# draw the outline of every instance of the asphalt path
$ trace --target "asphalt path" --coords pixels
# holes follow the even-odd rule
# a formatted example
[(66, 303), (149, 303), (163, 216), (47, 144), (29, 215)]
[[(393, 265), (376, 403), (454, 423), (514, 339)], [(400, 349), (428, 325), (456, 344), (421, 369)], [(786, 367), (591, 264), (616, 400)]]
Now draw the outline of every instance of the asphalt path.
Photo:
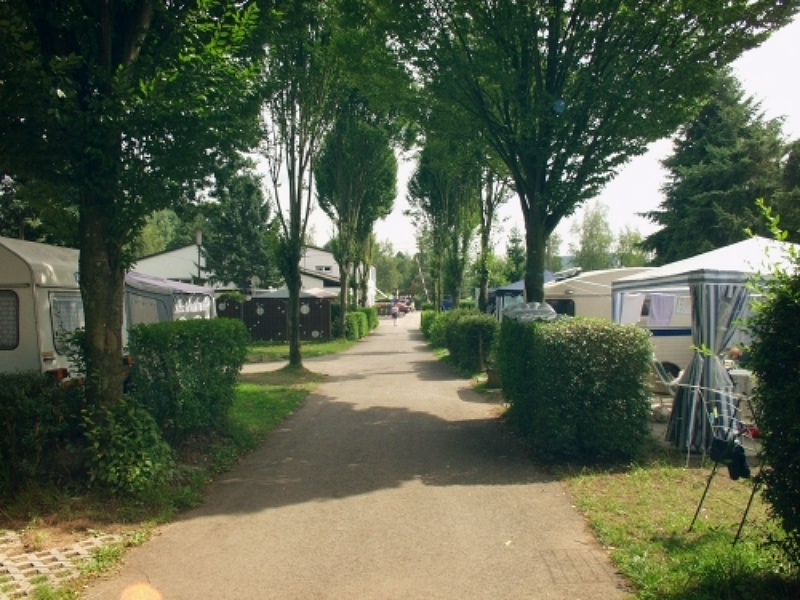
[[(497, 417), (501, 409), (494, 397), (475, 393), (468, 382), (432, 356), (419, 331), (419, 313), (411, 313), (396, 320), (383, 319), (378, 329), (346, 353), (305, 361), (306, 368), (327, 375), (323, 385), (253, 453), (212, 485), (205, 503), (161, 529), (152, 540), (127, 552), (121, 571), (89, 588), (83, 598), (136, 600), (363, 599), (613, 599), (629, 597), (624, 585), (559, 482), (550, 478), (527, 457)], [(247, 369), (271, 368), (251, 364)]]

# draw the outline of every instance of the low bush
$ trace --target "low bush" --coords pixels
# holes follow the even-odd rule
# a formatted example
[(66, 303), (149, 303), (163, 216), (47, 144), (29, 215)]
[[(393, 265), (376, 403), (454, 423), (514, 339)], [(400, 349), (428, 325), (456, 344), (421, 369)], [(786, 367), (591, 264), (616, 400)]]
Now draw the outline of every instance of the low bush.
[(437, 348), (448, 348), (452, 345), (449, 337), (454, 330), (456, 322), (465, 315), (473, 315), (480, 314), (475, 311), (470, 309), (454, 309), (438, 313), (430, 327), (429, 332), (429, 341), (432, 347)]
[(125, 401), (113, 406), (99, 408), (84, 413), (84, 425), (86, 438), (88, 443), (86, 452), (89, 482), (92, 487), (118, 495), (142, 497), (164, 485), (171, 477), (174, 466), (173, 452), (162, 437), (157, 423), (147, 410), (135, 404)]
[(476, 303), (474, 299), (462, 299), (459, 303), (459, 308), (462, 309), (474, 309), (477, 307)]
[(575, 459), (591, 462), (632, 458), (639, 452), (649, 435), (649, 397), (647, 382), (653, 350), (649, 332), (638, 327), (617, 325), (605, 320), (576, 318), (545, 322), (523, 322), (513, 319), (503, 319), (496, 357), (505, 398), (510, 404), (508, 419), (524, 436), (537, 454), (548, 458)]
[(81, 386), (61, 387), (54, 379), (36, 372), (0, 374), (0, 495), (4, 496), (17, 490), (21, 485), (33, 481), (43, 483), (64, 483), (72, 479), (81, 465), (81, 449), (83, 445), (81, 429), (81, 410), (84, 402)]
[(447, 348), (452, 361), (461, 370), (469, 374), (484, 370), (489, 360), (493, 344), (499, 332), (499, 322), (490, 315), (468, 312), (454, 311), (461, 313), (449, 322), (450, 329), (447, 339), (448, 343)]
[(167, 322), (131, 327), (129, 338), (129, 351), (134, 360), (131, 375), (133, 397), (153, 415), (165, 439), (174, 446), (191, 433), (215, 428), (224, 421), (233, 401), (236, 379), (246, 357), (249, 336), (243, 322), (232, 319), (198, 320)]
[(433, 324), (436, 319), (437, 313), (433, 309), (423, 310), (420, 314), (420, 328), (422, 332), (425, 339), (428, 340), (430, 339), (430, 331)]
[(348, 311), (346, 318), (346, 339), (351, 340), (358, 340), (365, 336), (368, 332), (368, 326), (366, 314), (356, 311)]
[(355, 312), (363, 313), (366, 317), (367, 325), (367, 332), (371, 331), (378, 327), (379, 322), (378, 313), (378, 309), (375, 307), (359, 307), (352, 309)]

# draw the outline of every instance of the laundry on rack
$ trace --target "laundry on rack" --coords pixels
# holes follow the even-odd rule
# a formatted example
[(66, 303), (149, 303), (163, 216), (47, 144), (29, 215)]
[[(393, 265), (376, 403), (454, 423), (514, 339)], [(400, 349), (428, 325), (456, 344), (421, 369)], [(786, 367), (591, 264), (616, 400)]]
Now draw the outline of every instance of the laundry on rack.
[(649, 322), (649, 326), (668, 326), (671, 324), (675, 303), (675, 296), (670, 294), (650, 294)]

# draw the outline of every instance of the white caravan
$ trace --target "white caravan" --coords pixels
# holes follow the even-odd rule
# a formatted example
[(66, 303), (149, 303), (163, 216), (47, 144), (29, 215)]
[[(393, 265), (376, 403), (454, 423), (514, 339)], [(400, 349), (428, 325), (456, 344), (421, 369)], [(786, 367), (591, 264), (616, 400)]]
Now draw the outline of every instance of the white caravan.
[[(78, 250), (0, 237), (0, 372), (37, 371), (64, 377), (70, 368), (64, 336), (85, 325), (83, 307), (79, 286)], [(134, 324), (186, 318), (210, 318), (216, 315), (212, 289), (174, 282), (129, 272), (126, 277), (123, 341), (126, 337), (127, 327)]]
[(556, 280), (548, 282), (544, 286), (545, 301), (552, 306), (558, 314), (573, 316), (606, 318), (610, 320), (612, 316), (612, 306), (611, 283), (617, 279), (647, 270), (645, 266), (580, 272), (575, 275), (559, 279), (560, 273), (556, 274)]
[(27, 371), (56, 372), (69, 367), (62, 335), (83, 326), (83, 310), (79, 287), (78, 258), (77, 250), (0, 237), (0, 372)]
[[(630, 317), (625, 323), (636, 324), (652, 331), (655, 355), (674, 376), (687, 365), (692, 356), (691, 319), (691, 309), (688, 288), (681, 291), (671, 289), (669, 298), (661, 298), (654, 289), (652, 293), (642, 293), (636, 306), (630, 306)], [(654, 268), (630, 267), (617, 269), (590, 271), (549, 283), (544, 286), (545, 300), (560, 314), (585, 317), (613, 318), (612, 299), (612, 284), (619, 279), (639, 274), (643, 276)], [(667, 303), (671, 303), (669, 318), (664, 318), (660, 307)]]

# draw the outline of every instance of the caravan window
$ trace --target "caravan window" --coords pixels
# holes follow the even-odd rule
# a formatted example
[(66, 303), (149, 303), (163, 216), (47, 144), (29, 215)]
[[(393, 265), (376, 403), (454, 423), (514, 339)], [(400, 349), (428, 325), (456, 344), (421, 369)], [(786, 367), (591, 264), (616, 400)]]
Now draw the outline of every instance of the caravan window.
[(10, 290), (0, 290), (0, 350), (13, 350), (19, 345), (19, 300), (17, 294)]
[(560, 315), (575, 316), (575, 304), (574, 300), (568, 299), (550, 299), (545, 301), (555, 310), (555, 312)]
[(67, 354), (68, 346), (64, 337), (85, 325), (84, 314), (81, 296), (77, 294), (61, 293), (51, 293), (50, 298), (52, 327), (54, 347), (57, 352), (63, 355)]

